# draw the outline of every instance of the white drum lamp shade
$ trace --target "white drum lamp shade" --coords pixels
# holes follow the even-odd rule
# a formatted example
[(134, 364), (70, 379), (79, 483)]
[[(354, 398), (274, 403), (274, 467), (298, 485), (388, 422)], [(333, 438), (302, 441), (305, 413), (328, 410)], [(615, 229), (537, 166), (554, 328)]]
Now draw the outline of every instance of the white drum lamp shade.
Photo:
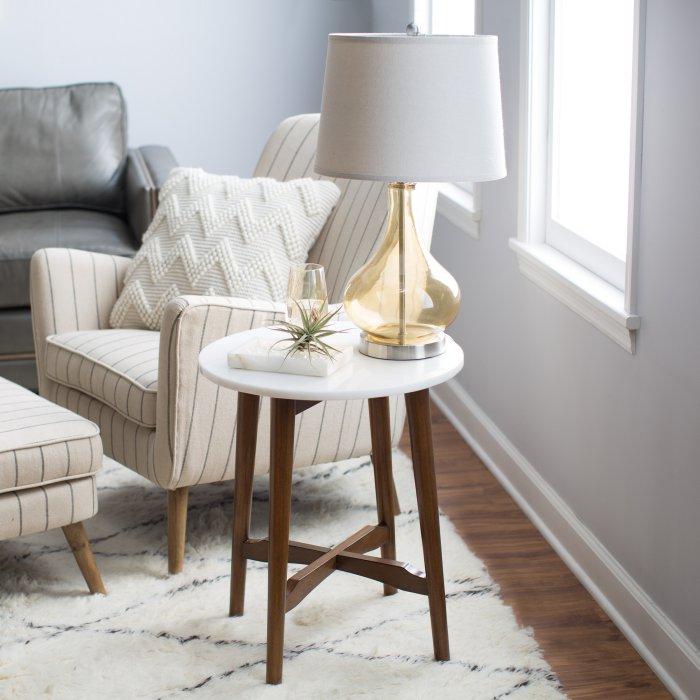
[(315, 171), (320, 174), (340, 178), (407, 182), (454, 181), (487, 181), (503, 178), (506, 173), (504, 152), (497, 37), (387, 34), (331, 34), (329, 38)]

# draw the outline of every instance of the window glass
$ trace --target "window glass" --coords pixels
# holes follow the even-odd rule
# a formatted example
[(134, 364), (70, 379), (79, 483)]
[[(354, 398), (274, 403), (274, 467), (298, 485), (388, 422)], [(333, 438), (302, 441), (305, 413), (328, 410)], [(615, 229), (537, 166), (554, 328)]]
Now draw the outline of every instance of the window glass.
[(475, 0), (432, 0), (432, 34), (474, 34), (475, 4)]
[(634, 0), (554, 0), (550, 148), (550, 215), (555, 222), (618, 259), (625, 260), (627, 243), (631, 116), (632, 112)]

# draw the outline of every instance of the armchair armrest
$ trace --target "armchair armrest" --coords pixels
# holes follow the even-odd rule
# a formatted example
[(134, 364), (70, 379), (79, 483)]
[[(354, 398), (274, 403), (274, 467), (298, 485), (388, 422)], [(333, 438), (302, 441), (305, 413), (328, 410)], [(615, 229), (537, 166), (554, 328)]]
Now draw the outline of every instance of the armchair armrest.
[[(217, 339), (242, 330), (268, 325), (283, 318), (285, 304), (232, 298), (183, 296), (172, 300), (166, 307), (161, 330), (157, 401), (155, 453), (155, 481), (167, 489), (232, 479), (234, 471), (237, 401), (237, 392), (215, 384), (199, 373), (198, 358), (201, 348)], [(296, 468), (370, 453), (370, 432), (367, 402), (362, 400), (322, 402), (304, 412), (297, 423), (294, 462)], [(264, 400), (261, 404), (255, 470), (261, 472), (269, 469), (269, 402)], [(392, 421), (392, 444), (396, 446), (401, 436), (405, 413), (403, 400), (397, 395), (390, 402)]]
[(168, 488), (222, 480), (232, 459), (233, 437), (236, 412), (236, 392), (222, 389), (200, 375), (198, 364), (199, 353), (203, 347), (217, 339), (243, 330), (268, 325), (284, 317), (285, 307), (283, 303), (223, 297), (181, 296), (167, 303), (161, 327), (157, 401), (157, 423), (155, 453), (156, 480), (161, 486)]
[(154, 216), (158, 203), (158, 194), (169, 173), (178, 164), (172, 153), (166, 146), (151, 145), (129, 150), (127, 158), (126, 179), (126, 207), (127, 219), (138, 242), (140, 242), (143, 235)]
[(78, 330), (94, 330), (109, 327), (108, 321), (110, 312), (121, 290), (125, 273), (130, 261), (128, 258), (65, 248), (48, 248), (39, 250), (32, 256), (30, 270), (30, 297), (32, 322), (40, 393), (45, 396), (48, 381), (44, 371), (44, 365), (46, 338), (50, 335)]

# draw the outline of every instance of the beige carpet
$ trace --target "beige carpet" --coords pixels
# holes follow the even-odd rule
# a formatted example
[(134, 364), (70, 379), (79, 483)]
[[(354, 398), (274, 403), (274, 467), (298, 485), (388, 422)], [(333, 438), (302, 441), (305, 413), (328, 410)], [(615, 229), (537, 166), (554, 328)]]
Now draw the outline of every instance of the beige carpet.
[[(511, 699), (564, 697), (530, 633), (519, 627), (487, 572), (443, 515), (442, 534), (452, 661), (441, 663), (433, 661), (427, 598), (403, 592), (384, 599), (381, 584), (337, 571), (287, 616), (284, 683), (274, 688), (264, 685), (266, 582), (266, 565), (249, 563), (246, 615), (240, 618), (227, 618), (232, 491), (231, 483), (193, 488), (191, 493), (186, 571), (170, 578), (166, 574), (165, 493), (109, 459), (99, 478), (100, 513), (87, 526), (109, 595), (89, 597), (60, 531), (0, 543), (0, 698), (273, 698), (316, 697)], [(292, 538), (330, 546), (375, 518), (372, 470), (367, 459), (357, 459), (296, 472), (293, 494)], [(421, 566), (420, 540), (410, 462), (402, 453), (394, 453), (395, 472), (402, 509), (397, 534), (399, 558)], [(267, 478), (256, 478), (253, 523), (255, 536), (265, 536), (267, 513)]]

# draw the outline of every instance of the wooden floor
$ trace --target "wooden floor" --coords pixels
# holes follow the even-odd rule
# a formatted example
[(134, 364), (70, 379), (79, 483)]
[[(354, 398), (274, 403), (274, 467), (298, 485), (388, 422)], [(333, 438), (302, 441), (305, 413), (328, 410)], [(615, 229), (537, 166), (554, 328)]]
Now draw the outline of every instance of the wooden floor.
[[(545, 656), (562, 683), (565, 692), (571, 698), (642, 699), (671, 697), (654, 674), (515, 503), (447, 420), (433, 405), (434, 444), (440, 504), (471, 550), (485, 562), (491, 576), (500, 586), (503, 598), (514, 610), (521, 625), (532, 627)], [(402, 450), (411, 454), (407, 431), (401, 442)]]

